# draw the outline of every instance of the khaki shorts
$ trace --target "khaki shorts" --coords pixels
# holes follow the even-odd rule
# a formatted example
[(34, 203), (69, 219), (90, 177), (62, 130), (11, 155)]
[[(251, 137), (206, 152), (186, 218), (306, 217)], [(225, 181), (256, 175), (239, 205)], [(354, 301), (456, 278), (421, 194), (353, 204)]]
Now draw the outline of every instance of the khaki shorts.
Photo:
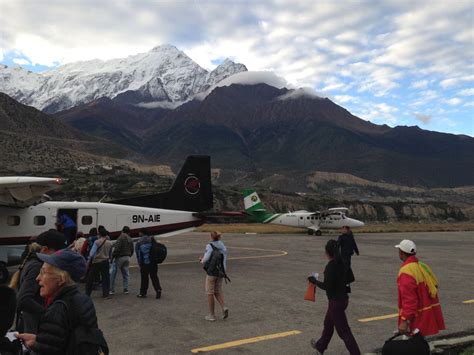
[(223, 278), (221, 278), (213, 276), (206, 275), (205, 286), (205, 290), (208, 295), (217, 294), (222, 294), (222, 284)]

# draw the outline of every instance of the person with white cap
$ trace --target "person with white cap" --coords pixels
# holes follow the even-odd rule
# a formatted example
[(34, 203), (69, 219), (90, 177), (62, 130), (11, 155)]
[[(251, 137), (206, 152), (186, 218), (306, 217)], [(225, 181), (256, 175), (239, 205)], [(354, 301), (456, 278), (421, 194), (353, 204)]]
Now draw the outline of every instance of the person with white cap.
[(441, 330), (445, 329), (444, 321), (438, 296), (438, 281), (436, 277), (429, 266), (419, 260), (416, 256), (417, 248), (414, 242), (410, 240), (402, 240), (399, 244), (394, 246), (399, 249), (399, 257), (403, 263), (399, 271), (397, 280), (398, 292), (398, 306), (399, 310), (398, 325), (399, 332), (405, 334), (419, 334), (426, 336), (437, 334)]

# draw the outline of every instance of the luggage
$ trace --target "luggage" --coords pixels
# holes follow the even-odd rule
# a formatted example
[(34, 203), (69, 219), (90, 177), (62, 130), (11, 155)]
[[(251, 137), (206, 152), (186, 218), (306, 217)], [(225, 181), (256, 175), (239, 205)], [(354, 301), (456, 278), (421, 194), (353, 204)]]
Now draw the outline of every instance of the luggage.
[(416, 334), (412, 336), (405, 340), (401, 339), (396, 339), (403, 334), (396, 334), (387, 340), (384, 345), (382, 349), (382, 355), (430, 355), (430, 348), (428, 343), (422, 335)]

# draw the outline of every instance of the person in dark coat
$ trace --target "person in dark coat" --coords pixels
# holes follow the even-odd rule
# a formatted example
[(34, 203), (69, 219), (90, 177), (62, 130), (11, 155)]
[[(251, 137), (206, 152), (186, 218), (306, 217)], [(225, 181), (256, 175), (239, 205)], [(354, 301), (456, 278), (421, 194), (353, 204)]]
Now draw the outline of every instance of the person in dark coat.
[(45, 311), (44, 300), (40, 295), (40, 288), (36, 279), (44, 262), (37, 258), (37, 252), (45, 254), (51, 254), (65, 247), (65, 235), (52, 229), (42, 233), (36, 238), (36, 242), (31, 245), (30, 251), (25, 263), (22, 267), (20, 273), (19, 286), (17, 296), (17, 310), (20, 316), (22, 326), (18, 330), (27, 333), (37, 333), (39, 321)]
[(342, 229), (342, 234), (338, 238), (338, 242), (340, 246), (340, 253), (343, 261), (349, 269), (351, 267), (351, 257), (355, 254), (359, 257), (359, 250), (355, 241), (353, 234), (349, 226), (344, 226)]
[[(24, 333), (18, 335), (25, 345), (37, 355), (53, 355), (66, 354), (70, 335), (70, 324), (80, 324), (88, 328), (98, 328), (96, 313), (91, 299), (86, 295), (80, 292), (75, 283), (86, 273), (86, 261), (81, 255), (69, 249), (63, 249), (51, 255), (37, 254), (38, 258), (44, 262), (37, 280), (39, 284), (41, 296), (45, 299), (48, 306), (45, 313), (40, 320), (39, 329), (36, 334)], [(72, 311), (65, 307), (65, 302)]]
[(339, 245), (335, 240), (329, 240), (325, 247), (325, 252), (329, 261), (324, 270), (324, 281), (320, 281), (312, 275), (308, 279), (309, 281), (325, 291), (328, 299), (328, 307), (324, 322), (324, 327), (322, 335), (318, 341), (311, 339), (311, 346), (317, 350), (318, 354), (323, 354), (330, 342), (335, 328), (340, 338), (343, 340), (350, 355), (361, 355), (360, 350), (348, 324), (345, 312), (348, 305), (348, 295), (346, 286), (350, 281), (347, 275), (347, 271), (338, 253)]
[(21, 347), (21, 343), (17, 340), (13, 342), (11, 341), (5, 336), (8, 331), (12, 325), (15, 316), (16, 306), (16, 298), (15, 291), (5, 285), (0, 285), (0, 355), (16, 355), (20, 354)]
[(150, 255), (152, 244), (152, 236), (148, 235), (148, 231), (144, 228), (139, 232), (140, 240), (135, 244), (136, 254), (137, 259), (140, 269), (141, 278), (140, 289), (140, 293), (136, 296), (139, 298), (143, 298), (147, 297), (147, 293), (149, 285), (149, 278), (151, 279), (153, 287), (156, 293), (156, 299), (161, 298), (162, 291), (158, 275), (158, 265), (152, 262)]

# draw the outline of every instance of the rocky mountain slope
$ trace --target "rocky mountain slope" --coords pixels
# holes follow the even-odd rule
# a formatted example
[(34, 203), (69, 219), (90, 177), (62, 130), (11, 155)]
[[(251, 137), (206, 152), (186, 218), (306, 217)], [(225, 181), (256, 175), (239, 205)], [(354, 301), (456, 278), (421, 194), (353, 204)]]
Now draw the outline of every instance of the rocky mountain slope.
[(18, 67), (8, 67), (0, 64), (0, 92), (4, 92), (20, 102), (50, 113), (59, 111), (90, 102), (101, 97), (116, 98), (123, 103), (161, 102), (165, 103), (182, 102), (196, 94), (205, 91), (223, 79), (235, 73), (248, 70), (244, 65), (235, 63), (227, 59), (220, 65), (210, 72), (202, 68), (184, 53), (172, 45), (162, 45), (154, 48), (149, 52), (107, 61), (95, 60), (67, 64), (52, 70), (41, 73), (33, 73)]
[(55, 118), (45, 114), (35, 108), (23, 105), (6, 95), (0, 92), (0, 139), (2, 143), (0, 147), (0, 174), (39, 173), (43, 175), (50, 173), (61, 174), (65, 171), (76, 168), (80, 166), (99, 163), (104, 164), (121, 164), (120, 159), (144, 160), (139, 154), (109, 141), (89, 136), (75, 129)]
[(448, 187), (474, 185), (474, 170), (465, 168), (474, 164), (474, 139), (470, 137), (426, 131), (416, 127), (399, 127), (391, 128), (385, 125), (377, 125), (361, 119), (326, 98), (299, 94), (296, 90), (280, 89), (265, 84), (249, 85), (233, 84), (225, 87), (217, 87), (201, 100), (192, 100), (174, 109), (147, 109), (109, 99), (101, 99), (57, 114), (58, 117), (89, 134), (110, 139), (139, 153), (175, 167), (189, 154), (207, 154), (212, 156), (214, 167), (221, 169), (222, 182), (233, 184), (253, 184), (263, 180), (275, 188), (283, 183), (290, 191), (307, 191), (306, 175), (314, 171), (351, 174), (358, 177), (375, 181), (417, 187)]

